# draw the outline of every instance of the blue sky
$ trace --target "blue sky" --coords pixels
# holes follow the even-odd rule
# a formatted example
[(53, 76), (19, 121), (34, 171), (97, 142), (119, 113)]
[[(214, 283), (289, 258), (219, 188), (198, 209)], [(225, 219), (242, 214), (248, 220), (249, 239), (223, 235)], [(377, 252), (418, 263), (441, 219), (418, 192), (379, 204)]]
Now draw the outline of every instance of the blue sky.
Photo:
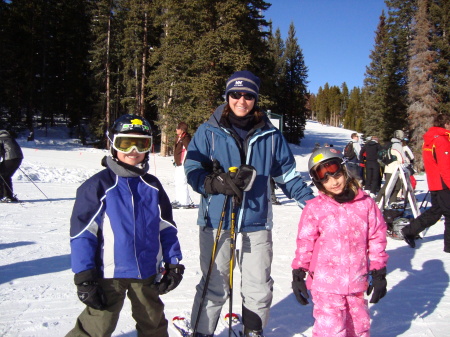
[(283, 39), (287, 38), (290, 22), (294, 23), (298, 43), (303, 52), (305, 63), (308, 68), (308, 90), (312, 93), (317, 93), (318, 89), (326, 84), (340, 86), (345, 81), (350, 91), (355, 86), (362, 87), (366, 67), (370, 64), (369, 56), (374, 44), (375, 32), (383, 9), (387, 12), (384, 0), (267, 0), (273, 5), (264, 13), (267, 20), (271, 19), (273, 23), (273, 31), (279, 28)]

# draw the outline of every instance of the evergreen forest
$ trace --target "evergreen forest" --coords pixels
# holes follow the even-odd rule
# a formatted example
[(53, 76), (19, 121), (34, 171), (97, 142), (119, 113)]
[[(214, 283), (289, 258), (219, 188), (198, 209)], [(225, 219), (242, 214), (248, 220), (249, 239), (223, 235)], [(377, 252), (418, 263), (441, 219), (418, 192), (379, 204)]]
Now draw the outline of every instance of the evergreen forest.
[(380, 13), (363, 87), (348, 88), (345, 82), (338, 87), (324, 83), (315, 94), (308, 91), (308, 69), (294, 25), (290, 25), (286, 39), (282, 39), (280, 30), (264, 17), (264, 12), (272, 5), (266, 0), (0, 0), (0, 128), (21, 131), (64, 123), (85, 143), (106, 147), (105, 135), (108, 125), (122, 114), (132, 113), (144, 116), (153, 123), (155, 140), (162, 155), (169, 155), (175, 128), (179, 121), (185, 121), (191, 130), (196, 130), (224, 100), (225, 81), (234, 71), (247, 69), (258, 75), (262, 81), (259, 103), (261, 109), (283, 117), (282, 131), (289, 143), (300, 144), (307, 118), (326, 124), (343, 127), (388, 141), (397, 128), (407, 133), (421, 169), (421, 154), (422, 136), (439, 113), (450, 114), (450, 0), (385, 0), (387, 11)]

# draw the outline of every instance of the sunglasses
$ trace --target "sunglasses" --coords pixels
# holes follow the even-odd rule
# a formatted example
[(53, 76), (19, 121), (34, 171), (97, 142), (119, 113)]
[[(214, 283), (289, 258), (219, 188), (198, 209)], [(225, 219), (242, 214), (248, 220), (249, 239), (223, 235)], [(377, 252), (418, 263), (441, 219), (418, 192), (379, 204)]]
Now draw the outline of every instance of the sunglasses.
[(243, 94), (239, 92), (230, 92), (229, 95), (231, 97), (234, 99), (238, 100), (243, 96), (245, 100), (250, 101), (251, 101), (255, 100), (255, 96), (247, 93)]
[(138, 135), (122, 134), (118, 134), (114, 136), (113, 147), (116, 150), (127, 154), (135, 150), (139, 153), (145, 153), (151, 150), (152, 142), (152, 136)]
[(311, 169), (311, 176), (314, 181), (322, 183), (327, 181), (329, 177), (337, 178), (341, 176), (343, 172), (343, 165), (342, 160), (336, 159), (331, 159), (322, 163), (321, 163), (315, 168)]

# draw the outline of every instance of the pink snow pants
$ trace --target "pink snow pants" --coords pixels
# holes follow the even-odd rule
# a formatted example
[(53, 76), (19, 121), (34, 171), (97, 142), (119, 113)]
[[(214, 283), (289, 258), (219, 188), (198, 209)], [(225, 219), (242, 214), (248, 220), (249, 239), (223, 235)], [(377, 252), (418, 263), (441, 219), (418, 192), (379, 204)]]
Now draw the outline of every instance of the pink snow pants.
[(367, 300), (364, 300), (364, 292), (348, 295), (343, 295), (333, 294), (315, 291), (311, 291), (312, 299), (314, 304), (313, 313), (315, 320), (313, 328), (313, 337), (370, 337), (370, 315)]

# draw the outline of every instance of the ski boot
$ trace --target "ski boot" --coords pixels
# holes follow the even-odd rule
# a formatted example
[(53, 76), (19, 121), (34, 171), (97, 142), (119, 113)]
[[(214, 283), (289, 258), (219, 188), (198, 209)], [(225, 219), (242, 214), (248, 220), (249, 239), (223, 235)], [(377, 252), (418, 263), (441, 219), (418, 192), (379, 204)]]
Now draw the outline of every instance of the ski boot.
[(13, 197), (5, 197), (0, 200), (1, 203), (15, 203), (19, 201), (16, 197), (12, 196)]
[(172, 202), (171, 203), (172, 209), (177, 209), (181, 207), (181, 205), (178, 201), (174, 201)]
[(251, 330), (244, 327), (244, 337), (264, 337), (263, 332), (262, 330)]
[(194, 337), (213, 337), (213, 334), (204, 334), (196, 332), (195, 335), (191, 336)]

